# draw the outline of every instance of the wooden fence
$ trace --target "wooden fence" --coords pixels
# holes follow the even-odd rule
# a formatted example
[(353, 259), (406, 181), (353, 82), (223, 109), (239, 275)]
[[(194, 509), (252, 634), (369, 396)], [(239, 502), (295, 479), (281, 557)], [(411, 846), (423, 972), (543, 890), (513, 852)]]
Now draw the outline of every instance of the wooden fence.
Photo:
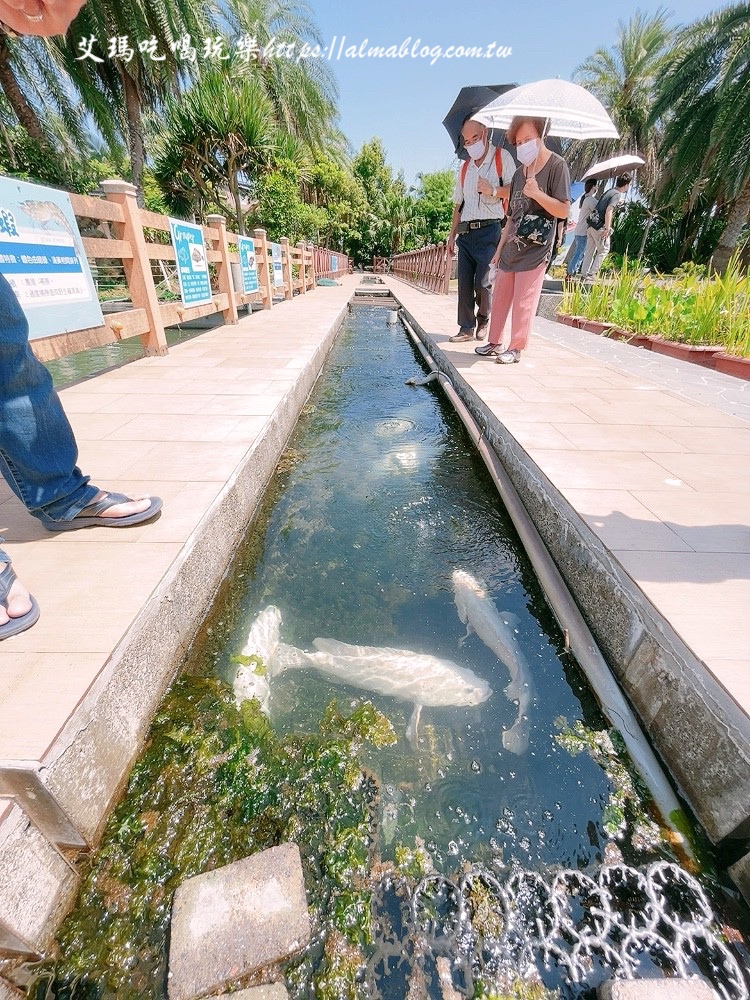
[(448, 294), (452, 265), (452, 261), (443, 242), (420, 249), (391, 257), (391, 270), (394, 275), (411, 284), (429, 291)]
[[(188, 308), (179, 301), (159, 302), (152, 268), (159, 262), (176, 262), (174, 246), (159, 235), (170, 231), (168, 217), (141, 209), (136, 202), (137, 189), (131, 184), (117, 179), (101, 182), (105, 198), (70, 194), (71, 205), (78, 220), (87, 220), (89, 230), (94, 224), (106, 237), (82, 236), (82, 242), (87, 257), (95, 268), (101, 260), (105, 267), (122, 266), (133, 308), (105, 315), (103, 326), (36, 339), (30, 342), (36, 356), (43, 361), (136, 336), (140, 336), (146, 355), (166, 355), (168, 351), (165, 328), (221, 311), (225, 323), (237, 323), (239, 306), (260, 302), (265, 310), (273, 307), (275, 297), (291, 298), (296, 294), (305, 294), (315, 288), (317, 276), (332, 277), (349, 272), (348, 256), (303, 243), (291, 246), (287, 239), (280, 239), (283, 283), (274, 287), (271, 244), (262, 228), (247, 234), (254, 239), (259, 286), (258, 291), (248, 294), (236, 290), (231, 265), (239, 272), (240, 257), (236, 247), (238, 235), (227, 231), (224, 216), (209, 215), (203, 228), (208, 263), (212, 265), (212, 303)], [(336, 257), (337, 271), (330, 271), (331, 256)]]

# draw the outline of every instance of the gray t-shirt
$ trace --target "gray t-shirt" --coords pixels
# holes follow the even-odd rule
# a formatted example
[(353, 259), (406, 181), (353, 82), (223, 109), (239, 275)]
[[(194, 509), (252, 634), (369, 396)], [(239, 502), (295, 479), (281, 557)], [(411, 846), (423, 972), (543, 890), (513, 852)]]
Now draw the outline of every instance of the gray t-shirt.
[[(554, 236), (554, 231), (558, 221), (539, 204), (522, 193), (525, 183), (524, 169), (521, 165), (514, 174), (511, 183), (509, 214), (509, 231), (499, 259), (499, 268), (504, 271), (525, 271), (535, 269), (549, 258)], [(570, 177), (567, 165), (560, 155), (552, 152), (544, 165), (536, 175), (537, 184), (546, 195), (561, 201), (570, 201)], [(537, 216), (542, 221), (547, 220), (552, 221), (544, 241), (539, 243), (532, 234), (531, 239), (517, 236), (520, 223), (528, 221), (527, 216)]]

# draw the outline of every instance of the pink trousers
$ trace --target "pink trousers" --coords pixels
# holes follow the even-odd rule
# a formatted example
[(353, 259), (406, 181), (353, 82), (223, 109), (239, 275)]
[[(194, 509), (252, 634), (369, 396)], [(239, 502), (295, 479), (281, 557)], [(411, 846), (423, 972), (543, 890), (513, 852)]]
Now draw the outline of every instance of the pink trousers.
[(547, 264), (544, 262), (533, 270), (516, 272), (498, 270), (493, 291), (488, 342), (500, 345), (508, 316), (512, 309), (510, 342), (507, 349), (524, 350), (527, 345), (533, 321), (538, 305)]

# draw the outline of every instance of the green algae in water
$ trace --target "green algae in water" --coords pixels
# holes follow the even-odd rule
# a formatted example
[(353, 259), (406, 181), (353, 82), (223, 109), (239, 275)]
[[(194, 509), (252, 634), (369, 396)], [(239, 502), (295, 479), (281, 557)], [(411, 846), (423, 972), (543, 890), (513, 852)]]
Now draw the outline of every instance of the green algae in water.
[[(33, 996), (65, 998), (156, 998), (165, 996), (165, 945), (172, 895), (184, 880), (289, 840), (298, 843), (303, 858), (313, 929), (313, 946), (289, 971), (290, 983), (308, 989), (313, 974), (321, 980), (355, 982), (362, 963), (362, 950), (371, 940), (371, 894), (368, 883), (371, 806), (377, 791), (356, 760), (356, 748), (372, 738), (380, 742), (393, 736), (391, 726), (371, 705), (363, 704), (347, 719), (333, 705), (325, 712), (324, 734), (275, 736), (255, 701), (244, 702), (238, 712), (227, 686), (217, 679), (184, 677), (171, 688), (154, 720), (144, 753), (134, 767), (124, 799), (111, 816), (101, 848), (88, 862), (76, 907), (58, 934), (59, 957), (42, 969)], [(348, 942), (347, 959), (335, 958), (328, 939)]]

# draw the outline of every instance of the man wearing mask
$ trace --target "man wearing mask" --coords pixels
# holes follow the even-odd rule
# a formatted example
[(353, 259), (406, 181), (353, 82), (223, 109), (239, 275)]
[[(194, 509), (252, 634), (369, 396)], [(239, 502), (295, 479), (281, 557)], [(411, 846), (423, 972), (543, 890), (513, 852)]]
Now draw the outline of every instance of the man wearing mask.
[(461, 127), (462, 142), (469, 158), (460, 165), (454, 191), (454, 206), (451, 229), (446, 246), (450, 257), (458, 245), (458, 333), (450, 338), (451, 342), (471, 341), (475, 334), (480, 341), (486, 335), (491, 307), (491, 290), (488, 280), (489, 264), (500, 239), (502, 221), (505, 215), (503, 201), (508, 198), (510, 179), (517, 168), (508, 150), (496, 148), (488, 141), (487, 127), (469, 117)]

